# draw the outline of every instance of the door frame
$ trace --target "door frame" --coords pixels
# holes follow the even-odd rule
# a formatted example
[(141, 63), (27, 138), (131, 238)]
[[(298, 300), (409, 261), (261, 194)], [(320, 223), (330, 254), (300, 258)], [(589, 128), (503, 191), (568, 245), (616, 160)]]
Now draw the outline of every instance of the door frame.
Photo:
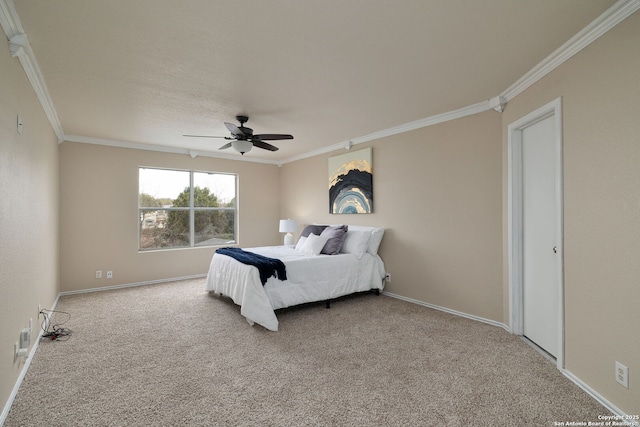
[(556, 313), (558, 328), (558, 349), (556, 357), (556, 367), (562, 371), (564, 367), (564, 273), (563, 250), (563, 178), (561, 97), (556, 99), (508, 125), (508, 236), (509, 292), (510, 328), (512, 333), (522, 336), (524, 331), (523, 309), (524, 305), (523, 256), (523, 206), (522, 202), (523, 168), (522, 130), (549, 117), (554, 117), (556, 168), (557, 175), (556, 184), (557, 203), (556, 224), (558, 235), (557, 249), (558, 253), (557, 262), (558, 271), (557, 284), (558, 312)]

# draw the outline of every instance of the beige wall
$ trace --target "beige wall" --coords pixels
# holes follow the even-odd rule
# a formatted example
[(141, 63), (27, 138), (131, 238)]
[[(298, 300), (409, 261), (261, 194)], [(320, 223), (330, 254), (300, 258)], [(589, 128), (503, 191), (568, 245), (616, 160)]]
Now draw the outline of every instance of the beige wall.
[[(627, 414), (640, 414), (640, 333), (640, 287), (637, 280), (640, 276), (640, 79), (640, 13), (636, 13), (608, 33), (510, 102), (502, 116), (490, 112), (379, 140), (353, 149), (373, 146), (374, 192), (374, 214), (348, 217), (328, 214), (327, 158), (338, 152), (283, 165), (281, 174), (282, 214), (305, 223), (315, 222), (378, 225), (387, 229), (380, 251), (393, 280), (386, 290), (395, 294), (509, 324), (509, 300), (506, 196), (507, 180), (507, 125), (558, 97), (562, 97), (564, 165), (565, 369), (609, 402)], [(630, 386), (627, 390), (614, 381), (614, 364), (616, 360), (630, 367)]]
[[(57, 140), (18, 60), (10, 57), (7, 43), (0, 43), (0, 249), (0, 379), (0, 408), (4, 406), (16, 382), (25, 359), (13, 362), (14, 344), (19, 338), (20, 331), (29, 325), (29, 318), (34, 320), (32, 344), (39, 331), (38, 307), (51, 308), (58, 293), (58, 151)], [(17, 113), (21, 115), (23, 123), (23, 132), (20, 136), (16, 130)]]
[[(239, 173), (239, 244), (245, 247), (278, 244), (281, 238), (278, 232), (279, 208), (279, 167), (272, 165), (225, 160), (206, 157), (191, 158), (190, 156), (76, 143), (65, 142), (60, 145), (60, 177), (61, 291), (70, 291), (145, 282), (207, 273), (214, 248), (199, 248), (138, 252), (138, 166)], [(95, 279), (95, 270), (103, 270), (103, 279)], [(106, 279), (105, 270), (113, 270), (113, 279)]]
[[(373, 143), (374, 213), (365, 215), (332, 215), (328, 213), (328, 157), (342, 153), (338, 152), (283, 165), (281, 174), (282, 216), (294, 218), (302, 223), (341, 223), (382, 226), (386, 229), (380, 253), (393, 280), (385, 290), (395, 294), (503, 323), (502, 291), (501, 116), (492, 110), (485, 113), (379, 140)], [(358, 144), (352, 151), (365, 147)]]
[[(556, 98), (562, 97), (564, 169), (565, 368), (627, 414), (640, 414), (640, 77), (640, 13), (636, 13), (508, 104), (503, 116), (503, 127)], [(614, 364), (616, 359), (630, 368), (630, 386), (627, 390), (614, 381)], [(503, 149), (507, 149), (505, 131)], [(507, 176), (505, 162), (502, 176)]]
[[(72, 143), (58, 145), (17, 60), (10, 58), (5, 45), (0, 54), (0, 184), (2, 247), (0, 283), (1, 358), (0, 363), (0, 399), (5, 402), (22, 366), (12, 363), (13, 344), (30, 317), (37, 317), (37, 303), (50, 308), (58, 292), (58, 270), (62, 289), (67, 291), (158, 280), (206, 273), (212, 248), (137, 253), (137, 169), (138, 165), (240, 173), (240, 245), (245, 246), (279, 244), (283, 236), (277, 232), (277, 220), (287, 216), (301, 221), (377, 225), (387, 228), (380, 252), (393, 279), (386, 290), (399, 295), (500, 322), (508, 323), (508, 282), (506, 278), (506, 125), (560, 96), (563, 100), (564, 177), (566, 370), (627, 414), (640, 414), (640, 342), (638, 331), (640, 324), (640, 261), (640, 140), (640, 88), (637, 77), (640, 73), (640, 13), (635, 14), (508, 104), (502, 116), (492, 111), (354, 147), (373, 146), (375, 214), (350, 216), (328, 215), (327, 155), (276, 166)], [(630, 389), (624, 389), (613, 380), (615, 359), (630, 367)], [(26, 132), (20, 137), (15, 132), (15, 114), (22, 114)], [(97, 269), (114, 271), (114, 279), (94, 279)]]

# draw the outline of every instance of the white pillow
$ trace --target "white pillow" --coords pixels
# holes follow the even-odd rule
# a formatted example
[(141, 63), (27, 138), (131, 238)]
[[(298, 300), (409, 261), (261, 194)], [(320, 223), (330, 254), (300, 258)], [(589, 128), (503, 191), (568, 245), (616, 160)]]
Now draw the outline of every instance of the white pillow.
[(319, 255), (321, 252), (328, 239), (328, 236), (320, 236), (313, 234), (309, 234), (306, 240), (301, 247), (300, 252), (311, 255)]
[(368, 244), (367, 252), (368, 252), (374, 255), (377, 254), (380, 245), (384, 234), (385, 229), (380, 227), (358, 226), (349, 226), (349, 230), (358, 231), (367, 231), (371, 233), (370, 238)]
[(383, 238), (384, 232), (384, 228), (375, 228), (372, 232), (369, 242), (367, 251), (373, 255), (377, 254), (380, 245)]
[(307, 239), (307, 237), (305, 236), (300, 236), (298, 241), (295, 247), (295, 250), (300, 251), (302, 247)]
[(346, 238), (340, 251), (340, 253), (354, 254), (360, 260), (367, 250), (371, 233), (369, 230), (352, 230), (350, 227), (347, 233)]

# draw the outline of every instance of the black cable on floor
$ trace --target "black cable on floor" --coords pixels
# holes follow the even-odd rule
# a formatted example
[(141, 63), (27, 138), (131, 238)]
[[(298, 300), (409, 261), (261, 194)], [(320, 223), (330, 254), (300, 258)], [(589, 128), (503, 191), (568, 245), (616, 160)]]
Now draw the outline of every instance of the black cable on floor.
[[(73, 333), (70, 329), (62, 327), (71, 317), (70, 313), (62, 311), (50, 310), (43, 309), (39, 312), (41, 313), (44, 319), (41, 325), (41, 329), (43, 330), (43, 338), (60, 341), (65, 341), (69, 339)], [(49, 320), (52, 314), (63, 314), (67, 316), (62, 322), (53, 325), (49, 327), (44, 325), (49, 325)]]

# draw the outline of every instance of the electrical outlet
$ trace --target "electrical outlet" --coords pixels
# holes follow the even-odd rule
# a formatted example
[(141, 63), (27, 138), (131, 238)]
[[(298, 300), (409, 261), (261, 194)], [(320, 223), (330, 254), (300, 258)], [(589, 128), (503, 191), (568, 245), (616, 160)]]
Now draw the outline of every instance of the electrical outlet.
[(102, 272), (101, 270), (97, 270), (95, 275), (96, 279), (101, 279), (102, 277)]
[(388, 284), (389, 283), (391, 282), (391, 277), (390, 273), (386, 273), (385, 280)]
[(628, 371), (628, 367), (624, 365), (617, 361), (615, 363), (615, 378), (617, 382), (626, 388), (630, 387), (629, 386), (628, 383), (629, 380), (628, 375), (629, 375)]
[(14, 344), (14, 364), (19, 357), (26, 357), (28, 353), (28, 349), (30, 344), (30, 333), (29, 329), (25, 328), (20, 333), (20, 340)]
[(113, 277), (113, 272), (111, 271), (107, 271), (106, 274), (107, 279), (112, 279)]
[(27, 327), (21, 331), (20, 338), (20, 349), (28, 349), (28, 348), (30, 344), (30, 331)]

